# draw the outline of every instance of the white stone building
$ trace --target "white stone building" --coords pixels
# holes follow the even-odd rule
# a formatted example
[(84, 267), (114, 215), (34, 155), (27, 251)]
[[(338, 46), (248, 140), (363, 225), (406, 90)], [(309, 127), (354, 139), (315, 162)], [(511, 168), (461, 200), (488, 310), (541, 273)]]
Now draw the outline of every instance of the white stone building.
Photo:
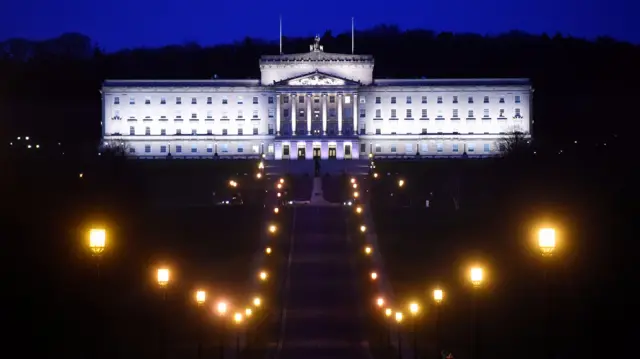
[(337, 54), (324, 52), (317, 36), (308, 53), (261, 56), (260, 60), (261, 78), (253, 80), (106, 80), (102, 90), (103, 112), (102, 125), (104, 142), (126, 142), (130, 155), (161, 158), (167, 156), (201, 158), (258, 156), (263, 153), (270, 159), (312, 159), (317, 156), (323, 159), (354, 159), (368, 155), (396, 157), (412, 156), (488, 156), (498, 153), (497, 142), (506, 133), (516, 130), (528, 133), (532, 122), (532, 88), (528, 79), (373, 79), (374, 59), (368, 55)]

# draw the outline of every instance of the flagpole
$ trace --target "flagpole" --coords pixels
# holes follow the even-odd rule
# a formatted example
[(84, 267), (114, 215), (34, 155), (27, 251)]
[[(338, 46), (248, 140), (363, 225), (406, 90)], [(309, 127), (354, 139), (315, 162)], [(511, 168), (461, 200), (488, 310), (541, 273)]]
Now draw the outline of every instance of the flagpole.
[(280, 14), (279, 21), (279, 41), (280, 55), (284, 54), (283, 53), (282, 35), (282, 17)]
[(354, 54), (355, 43), (355, 39), (354, 22), (354, 17), (352, 17), (352, 54)]

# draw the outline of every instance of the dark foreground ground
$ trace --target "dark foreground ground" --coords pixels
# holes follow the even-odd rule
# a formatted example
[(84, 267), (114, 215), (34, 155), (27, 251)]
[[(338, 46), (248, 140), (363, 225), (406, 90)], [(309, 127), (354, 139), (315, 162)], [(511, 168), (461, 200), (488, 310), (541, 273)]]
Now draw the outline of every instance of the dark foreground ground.
[[(469, 357), (472, 340), (472, 291), (468, 280), (470, 266), (477, 263), (486, 267), (487, 279), (477, 298), (479, 356), (495, 358), (538, 358), (544, 355), (545, 340), (549, 339), (554, 351), (562, 358), (594, 357), (612, 347), (620, 348), (620, 352), (630, 352), (631, 344), (627, 340), (635, 311), (629, 304), (637, 296), (631, 284), (635, 271), (630, 266), (634, 246), (630, 212), (623, 205), (622, 196), (630, 189), (627, 165), (605, 158), (583, 161), (573, 158), (567, 161), (549, 160), (516, 165), (505, 162), (444, 161), (428, 163), (376, 162), (380, 178), (374, 182), (372, 202), (379, 241), (395, 291), (405, 306), (410, 300), (418, 300), (425, 308), (420, 320), (421, 353), (435, 353), (435, 310), (430, 292), (438, 285), (445, 290), (445, 300), (440, 312), (441, 349), (451, 350), (457, 357)], [(559, 229), (558, 250), (554, 258), (543, 262), (536, 247), (535, 227), (549, 223)], [(405, 179), (405, 187), (398, 188), (398, 179)], [(545, 322), (548, 307), (552, 319)], [(431, 208), (424, 208), (427, 198)], [(545, 270), (549, 280), (544, 282)]]
[[(3, 246), (3, 308), (10, 308), (2, 320), (9, 332), (9, 343), (3, 350), (17, 352), (24, 356), (41, 355), (71, 358), (104, 357), (136, 358), (157, 356), (164, 352), (169, 357), (195, 356), (198, 330), (202, 334), (205, 353), (218, 354), (219, 325), (209, 305), (198, 312), (192, 293), (197, 288), (207, 288), (211, 302), (223, 298), (237, 309), (244, 309), (256, 294), (268, 296), (269, 292), (255, 293), (253, 259), (264, 250), (259, 240), (264, 232), (264, 184), (254, 179), (255, 162), (224, 163), (178, 162), (170, 163), (93, 163), (33, 161), (14, 165), (4, 180), (9, 189), (4, 205), (6, 224), (2, 230)], [(86, 232), (93, 224), (108, 228), (108, 248), (101, 261), (98, 274), (95, 262), (86, 249)], [(165, 301), (155, 282), (155, 271), (160, 265), (170, 267), (172, 276)], [(221, 199), (239, 191), (247, 198), (243, 206), (214, 206), (213, 192)], [(233, 177), (241, 189), (229, 190), (227, 182)]]

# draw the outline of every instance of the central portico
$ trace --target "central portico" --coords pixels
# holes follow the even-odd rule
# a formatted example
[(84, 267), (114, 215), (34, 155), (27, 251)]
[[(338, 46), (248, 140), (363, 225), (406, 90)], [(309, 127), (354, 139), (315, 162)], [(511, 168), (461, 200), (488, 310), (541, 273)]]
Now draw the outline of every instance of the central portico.
[(261, 58), (262, 83), (271, 86), (276, 94), (276, 120), (275, 159), (312, 159), (316, 157), (324, 159), (346, 159), (358, 157), (357, 145), (358, 125), (358, 90), (361, 85), (371, 83), (374, 59), (369, 56), (325, 53), (319, 43), (320, 39), (317, 35), (314, 44), (310, 45), (310, 53), (272, 56), (265, 56)]

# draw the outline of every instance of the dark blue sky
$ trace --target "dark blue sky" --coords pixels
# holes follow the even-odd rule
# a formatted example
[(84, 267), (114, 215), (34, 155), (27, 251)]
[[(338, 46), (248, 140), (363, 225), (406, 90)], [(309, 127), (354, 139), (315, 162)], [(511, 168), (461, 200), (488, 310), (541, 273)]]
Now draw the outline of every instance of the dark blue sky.
[(640, 0), (503, 0), (481, 1), (468, 0), (424, 1), (417, 0), (389, 1), (376, 0), (326, 1), (213, 0), (209, 1), (187, 0), (21, 0), (6, 2), (3, 6), (3, 15), (0, 24), (0, 39), (15, 37), (38, 39), (55, 37), (65, 32), (80, 32), (88, 35), (109, 52), (125, 47), (157, 46), (195, 41), (204, 45), (229, 42), (249, 36), (276, 40), (278, 36), (278, 15), (282, 13), (285, 36), (310, 36), (330, 28), (335, 33), (349, 30), (351, 16), (355, 16), (357, 28), (368, 28), (380, 23), (396, 24), (403, 28), (424, 28), (439, 31), (494, 33), (517, 29), (535, 33), (546, 32), (552, 34), (559, 32), (579, 37), (593, 38), (599, 35), (608, 35), (618, 39), (640, 43), (640, 25), (636, 18), (640, 12)]

